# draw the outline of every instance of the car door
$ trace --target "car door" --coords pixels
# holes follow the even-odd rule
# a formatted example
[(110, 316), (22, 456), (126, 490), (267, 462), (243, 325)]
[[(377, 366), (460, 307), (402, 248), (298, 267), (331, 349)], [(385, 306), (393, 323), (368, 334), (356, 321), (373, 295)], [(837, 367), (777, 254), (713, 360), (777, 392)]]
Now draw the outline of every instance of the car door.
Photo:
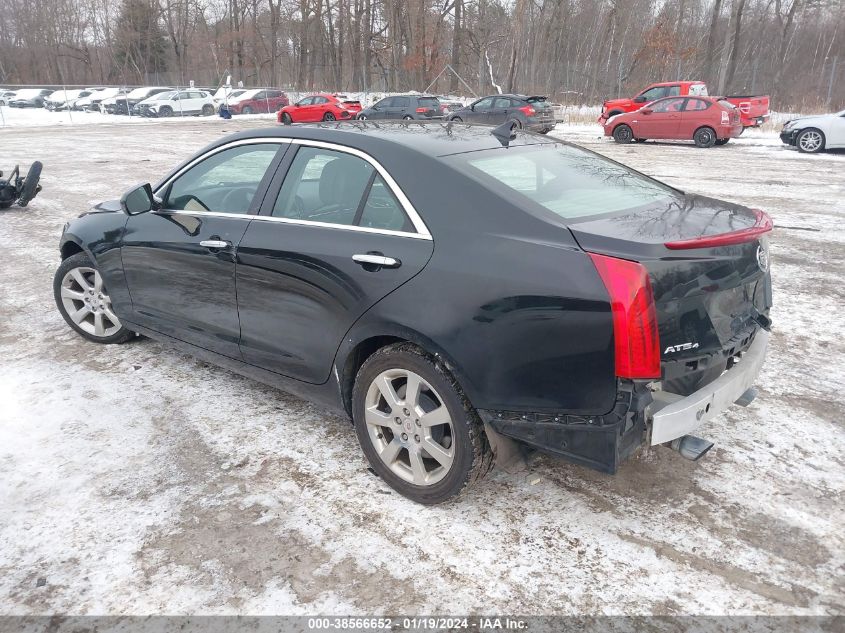
[(392, 97), (388, 97), (380, 100), (371, 106), (370, 110), (367, 114), (368, 118), (376, 120), (387, 119), (387, 109), (392, 101)]
[(634, 132), (637, 138), (656, 139), (674, 139), (678, 138), (680, 126), (681, 113), (683, 109), (685, 98), (670, 98), (662, 99), (648, 105), (640, 110), (634, 124)]
[(688, 98), (680, 116), (678, 132), (676, 138), (685, 139), (692, 139), (696, 130), (703, 125), (708, 124), (713, 125), (719, 123), (721, 114), (710, 110), (712, 103), (706, 100), (697, 98)]
[(121, 248), (121, 255), (132, 304), (134, 322), (153, 330), (236, 359), (240, 358), (238, 343), (240, 332), (236, 301), (235, 262), (237, 247), (251, 219), (258, 210), (263, 194), (284, 151), (288, 146), (287, 141), (250, 139), (216, 149), (190, 164), (155, 192), (163, 201), (162, 209), (153, 212), (130, 216)]
[(339, 344), (353, 323), (378, 301), (418, 273), (426, 264), (433, 250), (432, 239), (414, 209), (383, 167), (358, 150), (322, 143), (295, 140), (267, 193), (260, 216), (251, 223), (239, 245), (237, 271), (238, 301), (241, 329), (241, 350), (244, 361), (274, 372), (311, 383), (327, 381)]
[(313, 97), (306, 97), (295, 104), (291, 111), (292, 122), (304, 122), (308, 120), (308, 109), (313, 105)]
[(395, 96), (393, 99), (389, 113), (388, 119), (399, 120), (410, 113), (407, 112), (410, 108), (410, 98), (406, 96)]
[(511, 99), (504, 97), (497, 97), (494, 100), (486, 122), (492, 124), (499, 124), (509, 120), (509, 113), (511, 106)]
[(493, 106), (494, 97), (486, 97), (472, 104), (468, 118), (470, 122), (479, 123), (489, 123), (490, 112)]
[(843, 113), (838, 116), (833, 115), (826, 138), (826, 147), (831, 148), (841, 148), (845, 147), (845, 113)]

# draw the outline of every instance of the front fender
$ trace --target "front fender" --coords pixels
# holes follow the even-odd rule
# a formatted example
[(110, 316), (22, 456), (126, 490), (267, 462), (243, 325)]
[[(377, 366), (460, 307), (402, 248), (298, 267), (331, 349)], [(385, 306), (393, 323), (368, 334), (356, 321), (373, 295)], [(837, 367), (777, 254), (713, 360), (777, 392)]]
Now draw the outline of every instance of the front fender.
[(106, 210), (95, 210), (94, 212), (86, 213), (67, 224), (60, 238), (59, 246), (62, 259), (81, 251), (85, 253), (94, 263), (101, 275), (110, 297), (115, 314), (120, 318), (128, 318), (131, 313), (131, 302), (123, 270), (120, 247), (128, 217), (125, 213)]

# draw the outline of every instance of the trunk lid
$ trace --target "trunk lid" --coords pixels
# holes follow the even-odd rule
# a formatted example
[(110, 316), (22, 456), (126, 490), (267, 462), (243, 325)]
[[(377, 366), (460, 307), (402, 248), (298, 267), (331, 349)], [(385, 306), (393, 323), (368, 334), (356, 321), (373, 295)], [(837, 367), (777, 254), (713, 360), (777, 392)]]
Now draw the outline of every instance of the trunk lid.
[(658, 324), (664, 390), (687, 395), (719, 376), (737, 354), (749, 346), (761, 325), (769, 326), (767, 316), (771, 301), (771, 284), (768, 269), (768, 243), (760, 213), (740, 206), (699, 196), (678, 194), (667, 201), (633, 211), (570, 224), (569, 228), (581, 246), (587, 251), (639, 262), (647, 269), (653, 290)]

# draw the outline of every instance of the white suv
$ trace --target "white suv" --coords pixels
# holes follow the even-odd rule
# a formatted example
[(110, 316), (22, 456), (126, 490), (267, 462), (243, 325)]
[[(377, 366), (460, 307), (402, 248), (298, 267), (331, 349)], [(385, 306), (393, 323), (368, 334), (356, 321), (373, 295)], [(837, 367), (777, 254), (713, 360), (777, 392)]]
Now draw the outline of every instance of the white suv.
[(214, 114), (215, 108), (211, 95), (207, 92), (195, 89), (187, 89), (173, 92), (168, 98), (161, 98), (154, 101), (149, 105), (148, 112), (149, 116), (158, 117), (164, 117), (202, 114), (206, 116)]

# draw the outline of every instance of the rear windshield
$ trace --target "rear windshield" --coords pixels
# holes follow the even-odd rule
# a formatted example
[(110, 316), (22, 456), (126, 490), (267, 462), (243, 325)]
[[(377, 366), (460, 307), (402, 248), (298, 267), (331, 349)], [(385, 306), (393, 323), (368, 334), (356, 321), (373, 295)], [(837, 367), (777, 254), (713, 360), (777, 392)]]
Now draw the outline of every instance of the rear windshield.
[(548, 98), (544, 96), (531, 96), (533, 97), (529, 97), (525, 100), (529, 103), (538, 103), (545, 102)]
[(605, 158), (579, 148), (563, 145), (557, 145), (550, 147), (497, 149), (453, 155), (448, 159), (456, 168), (517, 203), (536, 203), (564, 219), (582, 218), (615, 212), (627, 211), (657, 203), (664, 203), (677, 195), (675, 190)]
[(435, 107), (435, 108), (439, 106), (439, 100), (434, 97), (422, 97), (418, 99), (419, 105), (422, 106)]

